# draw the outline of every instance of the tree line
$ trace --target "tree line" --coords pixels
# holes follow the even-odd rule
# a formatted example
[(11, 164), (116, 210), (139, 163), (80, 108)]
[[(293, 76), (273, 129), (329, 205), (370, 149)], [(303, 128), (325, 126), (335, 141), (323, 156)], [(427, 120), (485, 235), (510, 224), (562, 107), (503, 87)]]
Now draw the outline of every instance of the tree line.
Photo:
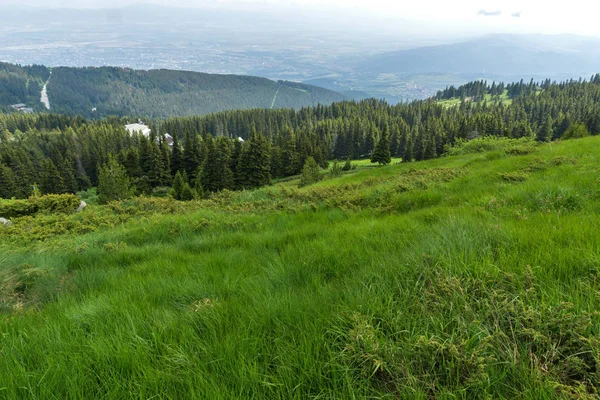
[[(535, 90), (525, 90), (508, 105), (499, 100), (462, 102), (453, 108), (441, 105), (435, 99), (395, 105), (376, 100), (343, 102), (293, 110), (289, 109), (273, 110), (263, 109), (223, 112), (200, 117), (185, 117), (151, 121), (152, 133), (148, 138), (138, 134), (130, 135), (124, 128), (127, 119), (111, 118), (95, 121), (55, 114), (0, 114), (0, 198), (29, 197), (36, 183), (42, 193), (71, 193), (99, 186), (101, 171), (122, 171), (133, 193), (148, 195), (162, 193), (176, 184), (181, 190), (187, 185), (196, 197), (223, 190), (251, 189), (269, 184), (271, 180), (300, 174), (309, 160), (322, 168), (327, 168), (330, 160), (350, 160), (370, 157), (373, 162), (385, 164), (393, 157), (400, 157), (405, 162), (429, 159), (443, 155), (446, 147), (459, 140), (467, 140), (482, 136), (535, 137), (539, 142), (600, 133), (600, 75), (588, 80), (534, 83)], [(164, 140), (165, 132), (174, 137), (172, 147)], [(518, 83), (500, 86), (505, 89)]]

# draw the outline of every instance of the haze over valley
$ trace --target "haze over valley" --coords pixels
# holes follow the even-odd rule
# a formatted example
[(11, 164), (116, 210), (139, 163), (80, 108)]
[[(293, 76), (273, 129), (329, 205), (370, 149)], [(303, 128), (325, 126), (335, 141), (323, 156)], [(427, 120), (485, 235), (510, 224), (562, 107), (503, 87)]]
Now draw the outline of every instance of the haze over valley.
[[(522, 29), (497, 33), (482, 28), (464, 29), (437, 25), (433, 20), (428, 23), (395, 15), (387, 17), (365, 13), (361, 16), (345, 8), (337, 8), (335, 12), (322, 6), (236, 4), (220, 6), (207, 2), (193, 8), (180, 8), (161, 5), (132, 5), (112, 8), (78, 9), (0, 5), (0, 11), (5, 21), (0, 29), (0, 61), (18, 64), (36, 64), (48, 66), (112, 66), (136, 69), (170, 69), (222, 74), (254, 75), (271, 79), (304, 82), (337, 91), (350, 98), (385, 98), (392, 103), (429, 97), (448, 85), (458, 85), (476, 79), (511, 81), (522, 79), (561, 79), (589, 77), (600, 60), (600, 39), (569, 34), (535, 35)], [(481, 20), (498, 17), (479, 16)]]

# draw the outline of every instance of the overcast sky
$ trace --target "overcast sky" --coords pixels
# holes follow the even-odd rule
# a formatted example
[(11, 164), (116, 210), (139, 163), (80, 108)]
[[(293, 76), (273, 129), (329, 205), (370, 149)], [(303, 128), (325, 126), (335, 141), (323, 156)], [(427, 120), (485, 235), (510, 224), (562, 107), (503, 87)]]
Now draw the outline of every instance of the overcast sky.
[[(471, 29), (488, 32), (569, 33), (596, 35), (600, 36), (600, 25), (596, 22), (600, 11), (600, 2), (592, 0), (571, 0), (561, 3), (550, 0), (374, 0), (194, 0), (146, 0), (141, 2), (186, 7), (207, 6), (228, 8), (252, 5), (271, 8), (310, 7), (328, 8), (332, 11), (339, 9), (355, 12), (357, 16), (369, 13), (383, 18), (400, 17), (411, 20), (421, 21), (455, 30), (467, 26)], [(119, 7), (139, 3), (134, 0), (0, 0), (0, 4), (54, 7), (92, 8)]]

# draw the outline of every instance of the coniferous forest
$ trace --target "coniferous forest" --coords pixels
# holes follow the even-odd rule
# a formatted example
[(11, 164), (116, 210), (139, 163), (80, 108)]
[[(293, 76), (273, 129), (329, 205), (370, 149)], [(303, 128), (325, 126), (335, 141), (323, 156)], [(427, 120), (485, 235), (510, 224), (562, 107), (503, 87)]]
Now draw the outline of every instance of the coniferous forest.
[(50, 69), (44, 66), (22, 66), (0, 62), (0, 110), (10, 110), (10, 105), (23, 103), (37, 111), (45, 110), (40, 100), (41, 90), (46, 82), (52, 112), (70, 115), (78, 115), (97, 120), (111, 115), (124, 116), (136, 115), (141, 117), (162, 118), (173, 116), (203, 115), (224, 110), (262, 108), (297, 108), (319, 104), (328, 104), (346, 99), (342, 94), (316, 86), (284, 81), (275, 82), (269, 79), (251, 76), (210, 74), (186, 71), (162, 70), (139, 71), (127, 68), (108, 67), (88, 68), (59, 67)]
[[(0, 114), (0, 398), (239, 399), (465, 398), (596, 399), (600, 394), (600, 150), (600, 77), (588, 81), (495, 83), (476, 82), (443, 91), (430, 100), (394, 105), (382, 101), (340, 102), (297, 109), (253, 109), (165, 119), (148, 119), (140, 115), (96, 119), (53, 113), (24, 114), (16, 111)], [(152, 133), (130, 133), (125, 126), (142, 119)]]
[[(43, 194), (73, 193), (98, 186), (101, 169), (112, 160), (121, 166), (135, 194), (149, 195), (172, 185), (177, 174), (198, 195), (204, 196), (217, 191), (251, 189), (267, 185), (273, 180), (300, 174), (307, 159), (311, 156), (320, 167), (326, 168), (331, 160), (354, 160), (372, 157), (373, 162), (387, 164), (396, 156), (404, 162), (427, 160), (444, 155), (447, 146), (480, 137), (535, 138), (539, 143), (564, 138), (600, 134), (600, 74), (590, 80), (489, 85), (482, 82), (474, 82), (458, 88), (450, 88), (438, 95), (437, 99), (498, 94), (498, 88), (509, 91), (512, 102), (508, 105), (500, 99), (461, 102), (454, 106), (448, 106), (433, 99), (406, 104), (390, 105), (382, 101), (343, 102), (300, 109), (262, 109), (222, 112), (199, 117), (185, 117), (147, 121), (153, 130), (151, 136), (131, 135), (123, 128), (129, 119), (114, 117), (97, 121), (55, 114), (0, 114), (0, 198), (25, 198), (31, 195), (36, 183)], [(164, 139), (166, 132), (174, 137), (172, 149)]]

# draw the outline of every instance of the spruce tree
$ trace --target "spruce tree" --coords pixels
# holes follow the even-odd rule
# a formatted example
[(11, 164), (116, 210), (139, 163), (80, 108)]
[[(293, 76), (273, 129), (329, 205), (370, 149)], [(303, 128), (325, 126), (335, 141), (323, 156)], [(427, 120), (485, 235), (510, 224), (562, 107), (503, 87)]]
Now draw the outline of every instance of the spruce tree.
[(184, 170), (183, 175), (180, 171), (176, 171), (175, 177), (173, 181), (172, 192), (173, 197), (177, 200), (182, 200), (182, 194), (184, 185), (187, 184), (187, 175), (185, 171)]
[(65, 157), (62, 161), (60, 168), (60, 173), (63, 179), (64, 184), (66, 189), (66, 192), (71, 193), (77, 193), (78, 184), (76, 178), (76, 174), (74, 166), (74, 161), (69, 157)]
[(12, 171), (8, 167), (1, 163), (0, 164), (0, 198), (9, 199), (16, 196), (16, 188)]
[(67, 189), (64, 183), (63, 179), (54, 163), (47, 157), (43, 162), (42, 167), (43, 171), (42, 171), (40, 183), (40, 189), (43, 194), (62, 194), (67, 192)]
[(270, 151), (269, 144), (263, 135), (253, 130), (249, 139), (244, 143), (238, 167), (239, 184), (239, 188), (250, 189), (258, 188), (266, 185), (270, 183), (271, 176), (270, 155)]
[(230, 168), (234, 177), (234, 188), (239, 189), (243, 188), (243, 177), (240, 171), (239, 164), (240, 166), (243, 149), (243, 145), (246, 144), (237, 139), (234, 139), (233, 151), (230, 158)]
[(196, 195), (195, 191), (190, 186), (186, 181), (183, 186), (181, 191), (179, 200), (184, 201), (190, 201), (195, 199)]
[(195, 174), (201, 162), (201, 147), (199, 139), (197, 133), (187, 133), (184, 138), (183, 159), (183, 168), (187, 174), (190, 179), (195, 179)]
[(386, 123), (375, 148), (371, 156), (371, 163), (377, 163), (380, 165), (386, 165), (391, 163), (390, 145), (389, 132), (389, 127)]
[(173, 137), (173, 146), (171, 156), (171, 163), (170, 168), (172, 176), (175, 176), (178, 171), (184, 170), (184, 166), (183, 153), (178, 139), (178, 135), (174, 134)]
[(111, 201), (122, 200), (130, 198), (133, 194), (131, 187), (130, 181), (123, 166), (119, 164), (115, 158), (111, 155), (109, 155), (107, 163), (99, 169), (98, 198), (98, 202), (101, 204), (106, 204)]
[(302, 171), (301, 178), (299, 185), (299, 187), (302, 187), (310, 185), (319, 181), (322, 179), (321, 169), (314, 159), (313, 157), (308, 157), (305, 163)]
[(202, 174), (201, 178), (202, 186), (205, 192), (217, 192), (226, 189), (232, 189), (234, 184), (233, 181), (233, 175), (229, 166), (230, 151), (229, 144), (226, 138), (221, 137), (215, 140), (208, 139), (206, 144), (207, 148), (207, 152), (205, 160), (202, 167)]
[(539, 142), (548, 142), (553, 138), (552, 118), (548, 115), (545, 120), (543, 126), (538, 130), (538, 134), (536, 136), (536, 140)]
[(379, 130), (376, 126), (372, 126), (369, 132), (366, 134), (363, 146), (362, 153), (363, 155), (368, 156), (372, 154), (374, 150), (375, 144), (375, 137), (380, 136), (380, 132)]
[(288, 127), (284, 133), (283, 141), (282, 154), (282, 165), (284, 170), (285, 176), (290, 176), (298, 174), (302, 168), (302, 164), (300, 162), (300, 157), (297, 150), (296, 146), (296, 142), (294, 133), (292, 129)]
[(409, 134), (407, 137), (405, 146), (404, 151), (402, 155), (402, 162), (412, 162), (414, 158), (413, 147), (414, 149), (414, 144), (413, 140), (412, 135)]
[(201, 199), (205, 197), (204, 189), (202, 183), (202, 172), (201, 168), (199, 168), (196, 174), (196, 178), (194, 182), (194, 189), (196, 193), (197, 198)]
[(161, 151), (157, 143), (150, 140), (148, 140), (144, 147), (143, 156), (141, 160), (141, 165), (144, 175), (148, 177), (148, 181), (151, 188), (152, 188), (169, 184), (166, 169)]

